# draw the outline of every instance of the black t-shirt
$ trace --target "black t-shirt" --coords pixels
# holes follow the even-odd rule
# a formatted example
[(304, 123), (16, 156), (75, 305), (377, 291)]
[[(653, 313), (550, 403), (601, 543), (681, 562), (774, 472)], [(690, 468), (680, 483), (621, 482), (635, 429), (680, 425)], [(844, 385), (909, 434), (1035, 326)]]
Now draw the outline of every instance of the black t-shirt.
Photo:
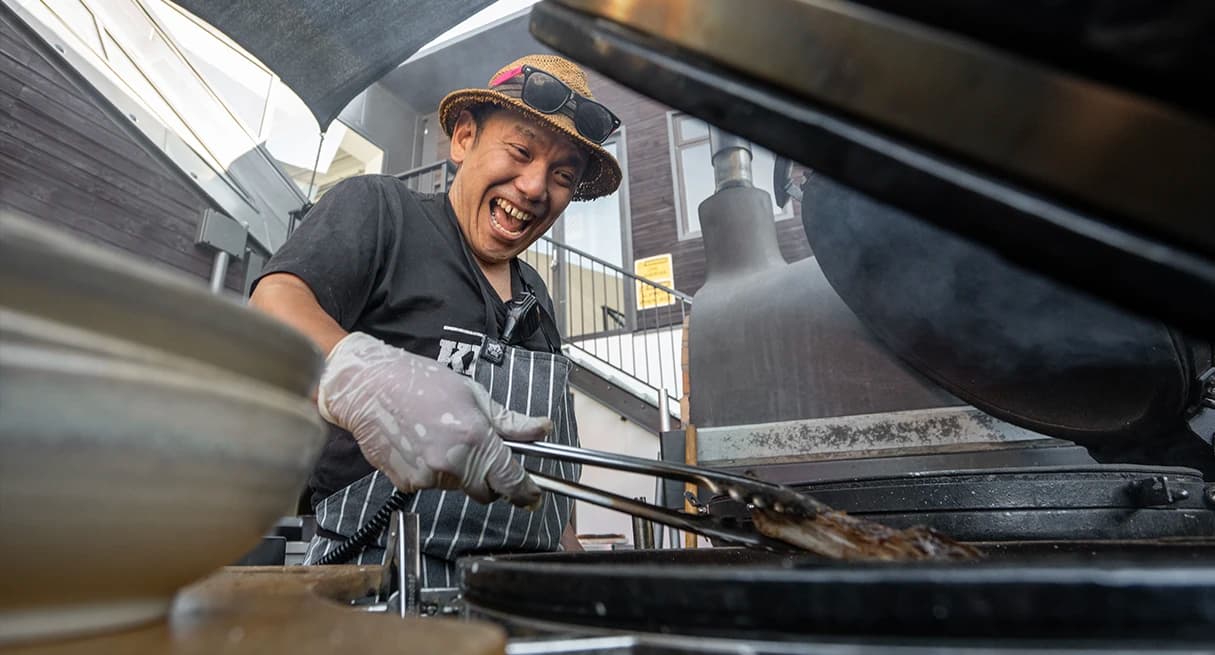
[[(286, 272), (301, 278), (312, 290), (322, 308), (348, 331), (360, 331), (417, 354), (430, 357), (467, 376), (487, 328), (486, 297), (492, 304), (501, 331), (507, 308), (471, 260), (447, 195), (415, 193), (393, 176), (365, 175), (344, 180), (325, 194), (279, 251), (271, 258), (261, 276)], [(373, 471), (349, 433), (330, 425), (330, 437), (310, 481), (313, 504)], [(510, 276), (514, 297), (529, 288), (552, 317), (552, 301), (537, 271), (516, 259)], [(555, 347), (539, 328), (538, 311), (517, 327), (515, 345), (534, 351), (552, 351)]]

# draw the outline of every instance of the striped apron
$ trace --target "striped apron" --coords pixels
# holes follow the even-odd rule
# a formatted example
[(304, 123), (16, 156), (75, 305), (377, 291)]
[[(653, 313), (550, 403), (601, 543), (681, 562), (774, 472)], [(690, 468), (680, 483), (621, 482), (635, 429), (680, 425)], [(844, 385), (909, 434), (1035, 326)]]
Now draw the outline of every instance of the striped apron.
[[(518, 508), (503, 499), (483, 505), (457, 490), (423, 490), (413, 494), (407, 510), (419, 514), (423, 587), (456, 587), (455, 562), (460, 556), (513, 552), (549, 552), (557, 550), (571, 514), (573, 499), (544, 492), (541, 507), (534, 511)], [(497, 318), (487, 313), (487, 334), (474, 360), (471, 376), (487, 389), (492, 399), (511, 410), (533, 416), (549, 416), (555, 427), (546, 441), (578, 447), (579, 443), (568, 380), (571, 362), (556, 352), (535, 352), (497, 342)], [(316, 507), (317, 526), (329, 533), (348, 538), (381, 507), (394, 491), (393, 484), (378, 470), (327, 497)], [(525, 467), (552, 477), (575, 481), (580, 477), (580, 465), (514, 454)], [(386, 530), (353, 561), (359, 564), (382, 564), (386, 555)], [(323, 557), (341, 542), (318, 535), (310, 543), (303, 563), (310, 564)], [(538, 309), (546, 335), (556, 335), (555, 325), (544, 309)], [(493, 358), (481, 356), (488, 346), (498, 351)], [(558, 341), (548, 340), (558, 350)]]

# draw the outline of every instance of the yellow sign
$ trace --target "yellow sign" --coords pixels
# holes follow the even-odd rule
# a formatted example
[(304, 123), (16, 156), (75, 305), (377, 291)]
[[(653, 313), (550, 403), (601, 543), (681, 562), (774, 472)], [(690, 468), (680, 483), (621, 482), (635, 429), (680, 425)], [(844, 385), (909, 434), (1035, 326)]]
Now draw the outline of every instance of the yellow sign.
[[(635, 260), (635, 274), (639, 277), (674, 290), (673, 264), (672, 257), (670, 253)], [(675, 296), (637, 280), (636, 285), (636, 297), (637, 309), (641, 310), (672, 305), (676, 302)]]

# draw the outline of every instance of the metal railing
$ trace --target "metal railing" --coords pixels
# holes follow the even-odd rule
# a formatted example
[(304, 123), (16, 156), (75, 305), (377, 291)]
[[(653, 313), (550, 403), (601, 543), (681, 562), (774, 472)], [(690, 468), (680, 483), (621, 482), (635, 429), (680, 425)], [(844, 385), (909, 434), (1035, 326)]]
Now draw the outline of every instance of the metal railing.
[(639, 276), (599, 257), (544, 236), (519, 256), (544, 277), (554, 301), (558, 326), (569, 349), (598, 360), (599, 364), (644, 386), (647, 399), (657, 402), (658, 394), (662, 389), (677, 408), (682, 391), (682, 331), (691, 306), (691, 298), (686, 294)]
[[(691, 298), (686, 294), (639, 276), (599, 257), (543, 236), (519, 257), (539, 272), (553, 298), (558, 326), (563, 342), (572, 358), (615, 383), (661, 407), (660, 394), (665, 393), (672, 407), (678, 407), (682, 391), (682, 330), (691, 307)], [(443, 192), (447, 190), (454, 171), (449, 162), (440, 161), (397, 174), (412, 189), (423, 192)]]
[(444, 160), (411, 169), (396, 175), (400, 180), (401, 178), (411, 190), (428, 193), (446, 192), (454, 173), (454, 164), (448, 160)]

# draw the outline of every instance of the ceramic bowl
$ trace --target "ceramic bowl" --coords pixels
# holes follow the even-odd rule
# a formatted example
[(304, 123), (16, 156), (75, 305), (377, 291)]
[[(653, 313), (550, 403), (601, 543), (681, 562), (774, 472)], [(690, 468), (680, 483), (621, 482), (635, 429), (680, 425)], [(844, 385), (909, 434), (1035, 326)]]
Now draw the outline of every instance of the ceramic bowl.
[(308, 395), (321, 365), (319, 353), (303, 337), (235, 302), (210, 295), (204, 285), (11, 217), (0, 218), (0, 480), (0, 642), (85, 632), (144, 622), (165, 614), (177, 589), (240, 557), (285, 513), (291, 510), (321, 447), (324, 431)]

